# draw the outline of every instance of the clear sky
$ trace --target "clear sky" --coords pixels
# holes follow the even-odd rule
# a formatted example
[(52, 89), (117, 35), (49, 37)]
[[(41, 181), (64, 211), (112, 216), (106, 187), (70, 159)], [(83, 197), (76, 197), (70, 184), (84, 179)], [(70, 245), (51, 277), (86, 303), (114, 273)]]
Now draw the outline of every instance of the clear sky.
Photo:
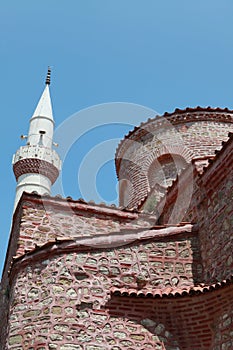
[[(116, 178), (113, 164), (114, 150), (119, 140), (131, 129), (132, 125), (153, 116), (155, 111), (160, 114), (179, 108), (202, 106), (224, 107), (233, 108), (233, 20), (233, 0), (199, 0), (195, 1), (179, 0), (116, 0), (70, 0), (66, 1), (50, 0), (33, 1), (29, 0), (9, 0), (0, 2), (0, 46), (1, 68), (1, 171), (0, 192), (1, 196), (0, 267), (1, 271), (7, 245), (16, 186), (11, 164), (13, 154), (24, 142), (20, 140), (20, 134), (27, 134), (29, 121), (44, 87), (44, 82), (48, 65), (52, 66), (52, 78), (51, 91), (55, 121), (58, 128), (55, 134), (58, 140), (64, 147), (60, 149), (64, 159), (62, 176), (55, 188), (53, 194), (60, 192), (64, 196), (71, 196), (75, 199), (82, 197), (90, 201), (91, 197), (98, 202), (99, 197), (107, 202), (116, 202)], [(91, 188), (93, 184), (93, 172), (96, 177), (96, 187), (100, 195), (96, 197)], [(118, 105), (101, 105), (111, 102), (122, 102)], [(94, 170), (90, 167), (94, 156)], [(82, 171), (78, 181), (80, 166)], [(74, 120), (71, 115), (79, 116)], [(72, 142), (68, 135), (73, 135)]]

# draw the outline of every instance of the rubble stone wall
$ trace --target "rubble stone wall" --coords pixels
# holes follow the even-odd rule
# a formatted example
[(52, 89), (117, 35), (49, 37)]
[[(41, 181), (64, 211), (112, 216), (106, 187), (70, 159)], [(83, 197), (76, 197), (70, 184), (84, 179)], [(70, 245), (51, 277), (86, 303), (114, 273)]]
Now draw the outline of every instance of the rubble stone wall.
[[(229, 311), (233, 301), (232, 296), (232, 288), (224, 292), (224, 288), (212, 292), (202, 293), (198, 296), (191, 296), (172, 298), (154, 298), (118, 297), (110, 293), (111, 285), (120, 286), (134, 286), (132, 274), (127, 259), (128, 252), (121, 249), (114, 253), (110, 251), (89, 253), (83, 252), (76, 252), (59, 255), (49, 256), (42, 260), (38, 257), (32, 259), (30, 264), (21, 264), (19, 260), (14, 267), (19, 270), (12, 283), (11, 305), (10, 312), (8, 341), (7, 348), (12, 350), (29, 349), (45, 350), (49, 349), (66, 350), (82, 349), (86, 350), (125, 349), (188, 349), (219, 349), (230, 349), (233, 344), (232, 339), (232, 315)], [(115, 260), (120, 253), (126, 255), (122, 261), (117, 263), (117, 267), (121, 266), (122, 272), (118, 275), (119, 271), (114, 268)], [(140, 266), (133, 271), (141, 273)], [(143, 291), (142, 285), (137, 286)], [(144, 282), (141, 278), (140, 283)]]
[(129, 230), (135, 228), (142, 228), (150, 227), (150, 222), (142, 216), (139, 217), (138, 214), (123, 212), (109, 208), (101, 210), (101, 207), (82, 204), (76, 204), (73, 210), (65, 200), (51, 203), (44, 198), (36, 203), (30, 200), (24, 202), (22, 208), (22, 215), (20, 225), (20, 237), (18, 241), (18, 247), (16, 255), (18, 256), (22, 255), (26, 252), (34, 249), (36, 244), (40, 246), (56, 239), (62, 238), (73, 239), (83, 237), (92, 237), (100, 235), (109, 234), (123, 230)]
[[(202, 266), (197, 262), (200, 260), (196, 238), (188, 235), (180, 237), (140, 243), (111, 249), (99, 250), (90, 249), (86, 250), (82, 247), (72, 248), (76, 252), (57, 254), (52, 250), (47, 252), (39, 249), (14, 263), (13, 271), (14, 277), (11, 287), (11, 299), (8, 342), (8, 349), (30, 348), (35, 349), (85, 349), (89, 350), (110, 349), (128, 349), (132, 348), (147, 349), (153, 348), (164, 349), (163, 344), (165, 340), (161, 341), (157, 335), (150, 332), (141, 324), (136, 325), (129, 319), (121, 318), (117, 313), (110, 315), (106, 305), (111, 298), (110, 291), (112, 286), (120, 288), (144, 290), (148, 288), (177, 287), (184, 287), (193, 286), (195, 278), (202, 274)], [(68, 249), (65, 243), (59, 243), (64, 251)]]

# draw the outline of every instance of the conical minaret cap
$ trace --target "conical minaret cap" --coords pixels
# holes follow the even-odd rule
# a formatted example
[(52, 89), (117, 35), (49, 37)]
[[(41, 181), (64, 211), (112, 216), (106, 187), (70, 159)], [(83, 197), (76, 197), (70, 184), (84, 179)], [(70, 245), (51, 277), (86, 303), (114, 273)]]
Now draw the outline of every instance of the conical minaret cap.
[(39, 101), (35, 110), (32, 116), (32, 119), (38, 117), (46, 117), (53, 121), (53, 117), (52, 106), (51, 100), (49, 87), (50, 83), (50, 79), (51, 71), (49, 67), (46, 79), (46, 85), (44, 90)]

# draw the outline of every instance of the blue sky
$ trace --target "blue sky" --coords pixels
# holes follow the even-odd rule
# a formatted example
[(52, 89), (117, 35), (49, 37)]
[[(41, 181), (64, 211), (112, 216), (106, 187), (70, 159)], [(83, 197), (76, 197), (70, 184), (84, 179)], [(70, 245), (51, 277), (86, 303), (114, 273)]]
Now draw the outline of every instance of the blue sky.
[[(69, 120), (73, 114), (96, 105), (122, 101), (127, 106), (123, 119), (111, 115), (108, 122), (101, 124), (101, 117), (97, 115), (99, 125), (92, 129), (89, 125), (86, 131), (79, 135), (78, 128), (86, 123), (85, 113), (80, 112), (77, 126), (77, 139), (68, 147), (63, 167), (62, 180), (62, 195), (77, 199), (88, 191), (80, 191), (77, 176), (79, 165), (90, 151), (97, 149), (97, 145), (107, 141), (105, 149), (112, 148), (112, 154), (117, 143), (132, 126), (127, 125), (149, 118), (150, 110), (153, 118), (153, 110), (159, 113), (189, 106), (214, 106), (233, 108), (233, 91), (232, 87), (233, 75), (233, 2), (229, 0), (184, 1), (132, 0), (111, 1), (107, 0), (31, 1), (7, 1), (0, 3), (0, 46), (1, 68), (1, 111), (2, 131), (0, 140), (1, 146), (1, 179), (0, 183), (1, 203), (0, 271), (3, 263), (8, 240), (15, 192), (15, 181), (11, 165), (12, 155), (23, 144), (19, 135), (27, 133), (30, 119), (43, 89), (47, 66), (52, 65), (52, 80), (51, 91), (55, 120), (58, 128)], [(97, 179), (96, 185), (101, 196), (107, 202), (116, 201), (116, 178), (110, 154), (109, 160), (101, 165), (96, 173)], [(136, 112), (127, 104), (145, 106)], [(93, 169), (84, 166), (84, 170), (91, 173)], [(95, 117), (92, 113), (90, 119), (94, 122)]]

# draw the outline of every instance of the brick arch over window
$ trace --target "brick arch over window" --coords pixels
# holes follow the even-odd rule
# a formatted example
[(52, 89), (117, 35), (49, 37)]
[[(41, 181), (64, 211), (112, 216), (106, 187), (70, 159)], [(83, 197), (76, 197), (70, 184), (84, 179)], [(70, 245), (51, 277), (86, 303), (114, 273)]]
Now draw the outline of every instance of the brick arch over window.
[(154, 150), (154, 151), (149, 153), (145, 160), (143, 167), (144, 168), (143, 170), (148, 173), (151, 164), (159, 158), (168, 154), (175, 155), (182, 157), (186, 162), (186, 163), (190, 163), (192, 159), (194, 156), (190, 150), (182, 145), (178, 145), (166, 144), (168, 145), (163, 145), (159, 148)]
[(170, 144), (166, 145), (161, 145), (160, 147), (149, 152), (145, 149), (143, 157), (134, 162), (128, 160), (122, 159), (121, 164), (121, 168), (120, 177), (121, 181), (125, 179), (129, 180), (131, 184), (131, 190), (126, 192), (126, 184), (124, 185), (122, 191), (120, 188), (120, 204), (125, 206), (126, 202), (124, 198), (124, 191), (129, 194), (127, 201), (127, 208), (139, 208), (144, 201), (147, 197), (151, 189), (151, 185), (149, 179), (149, 173), (151, 165), (156, 163), (155, 162), (159, 159), (170, 154), (177, 158), (183, 159), (183, 163), (187, 165), (187, 164), (191, 162), (192, 156), (191, 151), (186, 148), (182, 145), (173, 145)]
[(155, 188), (153, 187), (157, 184), (160, 186), (165, 187), (170, 186), (173, 180), (181, 173), (182, 169), (186, 168), (188, 164), (185, 159), (181, 156), (176, 154), (172, 154), (168, 153), (169, 154), (164, 154), (161, 156), (155, 159), (148, 169), (148, 179), (150, 186), (150, 188)]

